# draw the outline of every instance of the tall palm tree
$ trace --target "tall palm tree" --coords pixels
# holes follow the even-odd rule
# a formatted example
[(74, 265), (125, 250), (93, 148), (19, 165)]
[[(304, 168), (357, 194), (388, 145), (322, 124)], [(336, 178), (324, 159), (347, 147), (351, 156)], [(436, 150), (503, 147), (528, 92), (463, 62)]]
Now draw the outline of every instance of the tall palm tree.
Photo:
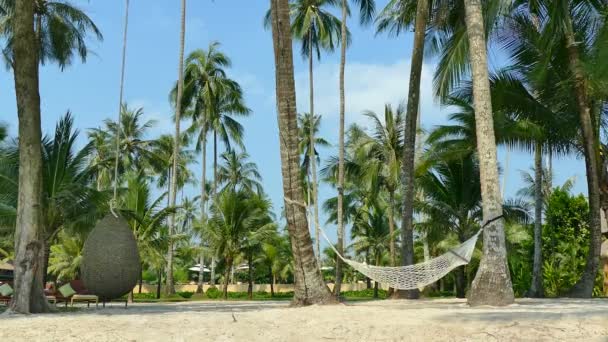
[[(183, 80), (184, 72), (184, 51), (185, 41), (186, 19), (186, 0), (181, 0), (181, 7), (180, 33), (179, 46), (178, 79), (177, 89), (175, 120), (174, 145), (174, 151), (173, 156), (180, 156), (180, 140), (181, 136), (180, 129), (182, 105), (182, 99), (184, 84)], [(175, 293), (173, 274), (173, 247), (172, 236), (175, 229), (175, 215), (171, 215), (169, 225), (169, 239), (167, 255), (166, 293), (170, 295)], [(171, 181), (170, 206), (175, 208), (177, 193), (178, 167), (178, 158), (174, 158), (172, 168)]]
[[(64, 0), (34, 0), (34, 28), (39, 59), (41, 64), (48, 62), (57, 63), (62, 70), (71, 64), (75, 56), (85, 62), (90, 51), (87, 45), (87, 38), (90, 34), (99, 41), (103, 41), (103, 35), (93, 21), (79, 8)], [(4, 36), (6, 44), (2, 50), (7, 64), (13, 67), (15, 62), (14, 47), (17, 36), (15, 26), (17, 18), (15, 8), (16, 0), (1, 0), (0, 7), (5, 14), (0, 25), (0, 34)]]
[[(251, 111), (245, 104), (242, 90), (239, 84), (227, 76), (226, 69), (231, 67), (231, 61), (227, 55), (220, 51), (220, 44), (216, 42), (211, 42), (207, 50), (198, 49), (192, 52), (187, 58), (184, 79), (183, 107), (191, 109), (184, 113), (184, 117), (192, 119), (192, 124), (187, 130), (187, 134), (197, 136), (196, 150), (202, 152), (202, 169), (206, 170), (206, 145), (208, 132), (213, 130), (214, 172), (214, 182), (213, 193), (217, 191), (217, 162), (218, 154), (217, 150), (218, 136), (229, 151), (234, 143), (243, 148), (243, 126), (231, 116), (244, 116), (249, 115)], [(201, 191), (202, 202), (201, 207), (202, 212), (206, 206), (206, 197), (205, 190), (202, 186)], [(206, 184), (206, 171), (203, 172), (203, 178), (201, 184)]]
[[(338, 181), (337, 186), (338, 193), (337, 204), (337, 230), (338, 234), (337, 249), (340, 253), (344, 253), (344, 240), (345, 232), (343, 212), (344, 198), (344, 176), (345, 122), (346, 103), (345, 96), (345, 79), (346, 51), (348, 43), (348, 34), (347, 21), (350, 13), (348, 0), (341, 0), (341, 45), (339, 91), (340, 92), (339, 123)], [(375, 0), (352, 0), (353, 4), (358, 5), (360, 14), (360, 22), (362, 25), (367, 24), (371, 21), (375, 13)], [(336, 296), (340, 296), (342, 279), (342, 263), (339, 259), (336, 264), (336, 280), (333, 292)]]
[(303, 198), (299, 167), (297, 115), (293, 59), (289, 4), (288, 0), (270, 0), (271, 7), (270, 13), (275, 61), (276, 76), (276, 95), (278, 116), (283, 184), (283, 190), (285, 202), (285, 215), (293, 252), (295, 265), (294, 270), (295, 285), (294, 292), (294, 305), (305, 305), (317, 303), (328, 303), (336, 301), (323, 281), (321, 272), (314, 253), (306, 217), (306, 207)]
[[(420, 86), (428, 17), (429, 17), (429, 0), (417, 0), (416, 17), (403, 17), (403, 6), (407, 6), (408, 2), (404, 2), (397, 0), (392, 0), (380, 14), (378, 22), (378, 32), (389, 30), (397, 33), (409, 26), (414, 26), (415, 31), (410, 73), (406, 116), (405, 117), (405, 128), (402, 169), (403, 185), (402, 250), (403, 265), (410, 265), (414, 263), (413, 226), (413, 204), (415, 195), (414, 180), (414, 166), (416, 151), (416, 143), (418, 114), (420, 99)], [(404, 298), (419, 298), (418, 290), (402, 291)], [(399, 290), (396, 295), (401, 296)]]
[(235, 191), (240, 190), (248, 192), (254, 192), (261, 194), (263, 190), (261, 182), (262, 178), (255, 163), (248, 161), (249, 156), (246, 152), (237, 153), (234, 151), (230, 151), (222, 154), (223, 163), (218, 170), (218, 182), (225, 185), (222, 191), (225, 191), (229, 189)]
[[(575, 102), (578, 114), (582, 138), (582, 149), (584, 153), (586, 166), (590, 212), (589, 223), (591, 232), (589, 253), (585, 270), (580, 280), (573, 288), (571, 295), (578, 297), (587, 297), (591, 296), (594, 284), (594, 280), (599, 267), (599, 258), (601, 242), (601, 232), (599, 166), (599, 114), (594, 103), (592, 88), (589, 83), (591, 78), (587, 71), (584, 63), (585, 55), (590, 50), (589, 45), (596, 37), (603, 37), (598, 33), (598, 28), (606, 24), (605, 12), (608, 7), (604, 2), (586, 1), (575, 2), (560, 0), (558, 1), (537, 1), (534, 6), (526, 6), (525, 8), (538, 24), (545, 44), (543, 48), (552, 50), (565, 49), (567, 57), (571, 91), (575, 94)], [(605, 39), (600, 38), (600, 45), (605, 46)]]
[[(314, 106), (314, 55), (320, 60), (321, 54), (321, 50), (330, 51), (334, 50), (341, 40), (341, 24), (339, 19), (329, 12), (329, 8), (337, 6), (338, 0), (296, 0), (291, 4), (292, 30), (295, 38), (301, 41), (301, 55), (308, 59), (309, 85), (309, 114), (312, 118), (316, 118)], [(319, 221), (317, 166), (316, 159), (313, 146), (315, 142), (314, 130), (309, 130), (309, 142), (310, 146), (308, 150), (309, 154), (310, 170), (312, 185), (312, 198), (315, 232), (318, 232), (320, 226)], [(320, 258), (320, 251), (317, 247), (317, 257)], [(316, 233), (317, 237), (318, 244), (318, 233)]]
[[(317, 136), (318, 134), (321, 122), (321, 115), (312, 115), (308, 113), (298, 115), (298, 122), (300, 129), (299, 135), (300, 139), (299, 149), (302, 156), (302, 167), (306, 175), (307, 185), (308, 204), (310, 207), (312, 202), (315, 227), (315, 250), (317, 258), (320, 258), (320, 240), (319, 229), (318, 196), (315, 189), (317, 183), (316, 166), (319, 161), (319, 155), (317, 147), (324, 147), (329, 146), (329, 142), (322, 138)], [(312, 190), (310, 188), (312, 182)]]
[[(484, 22), (482, 14), (482, 5), (480, 0), (465, 0), (466, 20), (472, 76), (475, 113), (477, 147), (479, 159), (483, 216), (486, 222), (501, 217), (503, 214), (498, 172), (496, 144), (488, 70)], [(467, 302), (472, 305), (493, 305), (500, 306), (514, 303), (514, 295), (507, 263), (504, 227), (504, 219), (499, 219), (486, 227), (483, 234), (484, 238), (483, 255), (478, 272), (471, 286), (471, 292)]]
[(33, 2), (27, 1), (20, 1), (15, 4), (12, 27), (15, 36), (19, 38), (14, 41), (12, 48), (15, 62), (13, 66), (19, 125), (19, 199), (16, 223), (15, 250), (14, 293), (10, 308), (11, 311), (24, 314), (42, 312), (46, 312), (50, 310), (44, 294), (41, 282), (43, 277), (40, 265), (42, 260), (42, 246), (40, 234), (42, 227), (42, 200), (40, 195), (42, 187), (42, 165), (39, 82), (39, 60), (36, 37), (34, 29), (35, 6)]

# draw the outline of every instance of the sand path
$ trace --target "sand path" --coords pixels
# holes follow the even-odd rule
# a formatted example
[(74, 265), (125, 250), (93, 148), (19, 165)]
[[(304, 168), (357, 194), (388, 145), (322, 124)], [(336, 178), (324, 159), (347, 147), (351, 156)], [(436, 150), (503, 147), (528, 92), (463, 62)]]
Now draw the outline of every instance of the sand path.
[(85, 309), (75, 313), (23, 316), (0, 316), (0, 341), (211, 341), (544, 341), (608, 341), (608, 300), (518, 300), (517, 304), (504, 308), (469, 308), (462, 300), (442, 299), (414, 301), (376, 301), (334, 306), (315, 306), (303, 308), (290, 308), (286, 302), (195, 302), (171, 304), (135, 304), (126, 310), (118, 305), (104, 309)]

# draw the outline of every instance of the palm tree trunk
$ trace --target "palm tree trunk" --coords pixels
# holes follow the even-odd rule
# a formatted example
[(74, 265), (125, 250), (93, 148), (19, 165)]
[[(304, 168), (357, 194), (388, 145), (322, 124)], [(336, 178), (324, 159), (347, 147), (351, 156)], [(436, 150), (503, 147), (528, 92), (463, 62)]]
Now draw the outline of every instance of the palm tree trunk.
[[(180, 144), (181, 140), (180, 127), (183, 87), (184, 52), (186, 23), (186, 0), (182, 0), (181, 3), (180, 40), (178, 70), (178, 84), (176, 104), (175, 127), (173, 159), (171, 182), (170, 206), (173, 207), (176, 205), (177, 190), (177, 183), (178, 157), (180, 154)], [(167, 256), (166, 294), (175, 294), (173, 274), (173, 245), (172, 238), (175, 228), (176, 221), (175, 214), (170, 216), (169, 229), (169, 244)]]
[(248, 254), (248, 297), (251, 301), (253, 298), (253, 253), (251, 252), (249, 253)]
[(213, 167), (213, 174), (214, 178), (213, 189), (213, 195), (214, 197), (217, 193), (218, 183), (217, 175), (218, 163), (217, 132), (215, 129), (213, 135), (214, 135), (213, 152), (214, 156)]
[[(420, 97), (420, 88), (426, 30), (427, 23), (429, 12), (428, 0), (418, 0), (417, 7), (415, 25), (414, 44), (411, 61), (410, 81), (409, 86), (408, 101), (405, 122), (405, 132), (402, 169), (403, 187), (403, 193), (402, 238), (402, 265), (406, 266), (414, 264), (413, 223), (413, 205), (415, 194), (415, 187), (414, 170), (416, 147), (417, 121)], [(400, 298), (415, 299), (419, 298), (419, 290), (399, 290), (394, 292), (394, 298)]]
[[(317, 168), (316, 170), (315, 138), (315, 124), (316, 122), (314, 108), (314, 88), (313, 45), (309, 43), (309, 95), (310, 113), (311, 119), (309, 137), (309, 156), (311, 168), (312, 180), (312, 196), (314, 215), (315, 237), (315, 252), (319, 262), (321, 261), (320, 246), (319, 218), (318, 199)], [(312, 42), (312, 29), (309, 33), (309, 38)]]
[[(201, 142), (202, 146), (202, 164), (201, 187), (201, 218), (203, 226), (206, 224), (206, 196), (207, 198), (206, 189), (206, 132), (206, 121), (204, 121), (203, 126), (203, 141)], [(196, 293), (203, 293), (203, 280), (204, 270), (203, 261), (204, 259), (201, 251), (200, 261), (201, 267), (200, 265), (198, 284), (197, 288)], [(201, 247), (203, 247), (202, 244), (201, 242)]]
[(201, 251), (201, 255), (199, 257), (199, 269), (198, 282), (196, 292), (197, 294), (203, 293), (203, 285), (204, 265), (204, 259)]
[[(499, 182), (496, 147), (486, 52), (486, 43), (481, 0), (465, 0), (466, 23), (469, 45), (470, 60), (472, 73), (478, 155), (480, 167), (480, 173), (483, 217), (485, 222), (502, 216), (502, 199)], [(476, 276), (472, 284), (468, 301), (469, 305), (488, 305), (499, 306), (508, 305), (514, 302), (514, 296), (507, 261), (504, 227), (504, 220), (500, 219), (485, 228), (483, 235), (483, 256)]]
[(43, 291), (42, 282), (42, 265), (44, 257), (42, 235), (42, 168), (39, 80), (39, 65), (38, 46), (34, 29), (34, 1), (17, 1), (15, 5), (14, 22), (14, 77), (19, 125), (19, 193), (15, 237), (15, 250), (14, 293), (10, 308), (10, 311), (24, 314), (46, 312), (50, 310)]
[(276, 97), (277, 103), (283, 185), (285, 213), (294, 259), (294, 276), (295, 280), (293, 305), (304, 305), (336, 302), (331, 294), (324, 281), (314, 252), (306, 218), (306, 206), (303, 198), (299, 166), (297, 114), (294, 75), (292, 43), (290, 25), (289, 0), (271, 0), (271, 6), (273, 42), (276, 72)]
[(543, 176), (542, 143), (537, 141), (535, 151), (535, 212), (534, 235), (533, 271), (532, 276), (531, 286), (529, 290), (528, 296), (538, 298), (543, 297), (543, 284), (542, 251), (542, 222), (543, 200)]
[(228, 298), (228, 287), (230, 278), (230, 274), (232, 267), (232, 260), (227, 258), (226, 263), (226, 267), (224, 273), (223, 295), (223, 297), (226, 301)]
[(390, 266), (396, 266), (396, 251), (394, 238), (395, 226), (394, 219), (395, 195), (393, 190), (389, 190), (389, 211), (388, 215), (389, 231), (390, 236), (389, 241)]
[(215, 285), (215, 278), (216, 274), (215, 273), (216, 259), (214, 255), (211, 259), (211, 264), (210, 281), (210, 285), (214, 287)]
[(161, 291), (162, 277), (162, 269), (159, 269), (158, 274), (158, 279), (156, 293), (156, 299), (160, 299), (161, 295)]
[[(344, 255), (344, 237), (345, 233), (343, 213), (344, 189), (344, 160), (345, 156), (344, 152), (345, 146), (345, 69), (346, 59), (347, 29), (348, 7), (347, 0), (342, 0), (342, 11), (341, 34), (342, 38), (341, 45), (341, 55), (340, 60), (339, 83), (340, 100), (339, 111), (339, 149), (338, 172), (338, 183), (337, 188), (338, 192), (337, 205), (337, 249), (340, 254)], [(342, 268), (343, 266), (340, 258), (336, 258), (335, 270), (336, 274), (335, 284), (333, 292), (336, 297), (340, 297), (343, 274)]]
[(269, 274), (271, 293), (271, 297), (274, 297), (275, 292), (274, 291), (274, 286), (276, 282), (276, 278), (272, 270), (272, 267), (269, 267)]
[(585, 269), (581, 278), (575, 285), (569, 295), (575, 297), (591, 297), (595, 281), (599, 268), (601, 244), (601, 228), (599, 171), (598, 167), (599, 141), (594, 131), (586, 86), (585, 74), (582, 66), (572, 25), (572, 19), (569, 13), (565, 19), (566, 33), (566, 42), (570, 68), (573, 75), (576, 99), (578, 107), (583, 140), (588, 187), (589, 213), (590, 245)]

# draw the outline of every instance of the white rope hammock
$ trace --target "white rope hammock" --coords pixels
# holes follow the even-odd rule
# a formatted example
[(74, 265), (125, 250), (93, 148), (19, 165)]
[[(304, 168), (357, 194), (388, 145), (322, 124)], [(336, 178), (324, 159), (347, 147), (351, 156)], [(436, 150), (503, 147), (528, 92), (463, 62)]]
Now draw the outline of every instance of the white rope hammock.
[(322, 228), (320, 228), (322, 235), (339, 258), (359, 272), (373, 280), (379, 283), (386, 284), (393, 288), (402, 290), (421, 289), (437, 281), (446, 275), (455, 268), (469, 263), (473, 254), (477, 240), (484, 228), (480, 229), (473, 237), (442, 255), (422, 263), (407, 266), (393, 267), (388, 267), (374, 266), (348, 259), (341, 255), (335, 248), (327, 236)]

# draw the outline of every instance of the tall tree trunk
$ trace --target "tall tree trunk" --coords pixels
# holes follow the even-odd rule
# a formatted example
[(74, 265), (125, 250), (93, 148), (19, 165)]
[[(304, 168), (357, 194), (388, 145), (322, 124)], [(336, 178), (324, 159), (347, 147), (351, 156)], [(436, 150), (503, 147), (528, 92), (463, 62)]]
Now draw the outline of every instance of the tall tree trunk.
[(274, 297), (275, 292), (274, 291), (274, 286), (276, 282), (276, 278), (272, 270), (272, 267), (269, 267), (269, 274), (271, 293), (271, 297)]
[(10, 311), (22, 314), (48, 312), (50, 308), (44, 295), (42, 283), (44, 254), (42, 237), (42, 169), (39, 79), (39, 48), (34, 30), (34, 1), (21, 1), (15, 2), (14, 25), (14, 33), (15, 39), (13, 47), (14, 59), (14, 77), (19, 127), (19, 191), (15, 237), (14, 295), (10, 306)]
[[(477, 148), (480, 167), (480, 175), (483, 215), (484, 223), (503, 215), (498, 171), (497, 156), (488, 71), (486, 49), (486, 43), (482, 10), (481, 0), (465, 0), (466, 21), (469, 44), (469, 50), (472, 75), (477, 138)], [(487, 226), (483, 233), (483, 256), (476, 276), (472, 284), (468, 300), (469, 305), (486, 305), (501, 306), (508, 305), (514, 302), (514, 295), (507, 260), (504, 227), (504, 219), (500, 219)]]
[(232, 267), (232, 259), (227, 258), (226, 261), (226, 267), (224, 273), (223, 293), (223, 297), (226, 301), (228, 298), (228, 287), (230, 279), (230, 274)]
[[(309, 135), (309, 156), (311, 168), (312, 180), (312, 196), (314, 215), (315, 239), (315, 252), (319, 262), (321, 262), (320, 243), (320, 234), (318, 198), (317, 170), (316, 165), (315, 142), (315, 127), (316, 121), (314, 107), (314, 86), (313, 45), (309, 43), (309, 100), (311, 121), (311, 125)], [(312, 42), (312, 31), (309, 32), (309, 38)]]
[(459, 298), (466, 298), (465, 296), (466, 280), (465, 270), (465, 266), (461, 266), (456, 268), (456, 297)]
[(140, 267), (140, 274), (138, 288), (138, 293), (140, 294), (142, 293), (143, 279), (143, 269), (144, 271), (143, 263)]
[(214, 197), (217, 193), (218, 183), (217, 175), (218, 167), (218, 161), (217, 132), (218, 131), (214, 130), (213, 135), (214, 142), (213, 143), (213, 159), (214, 157), (213, 164), (213, 178), (214, 176), (213, 185), (213, 195)]
[(389, 242), (389, 246), (390, 266), (396, 266), (396, 252), (394, 235), (395, 231), (394, 213), (395, 203), (395, 195), (394, 190), (389, 190), (389, 206), (388, 215), (389, 231), (390, 237)]
[[(207, 195), (206, 190), (206, 132), (207, 134), (206, 125), (206, 118), (203, 118), (203, 141), (201, 142), (202, 146), (202, 164), (201, 187), (201, 217), (203, 228), (206, 224), (206, 199)], [(203, 293), (203, 282), (204, 268), (203, 264), (204, 258), (201, 250), (200, 261), (200, 266), (198, 283), (196, 293)], [(204, 247), (201, 241), (201, 248)]]
[(534, 241), (533, 268), (531, 286), (528, 293), (528, 296), (538, 298), (543, 297), (544, 293), (543, 289), (542, 244), (542, 222), (543, 200), (543, 171), (542, 148), (543, 144), (537, 141), (535, 151), (535, 205)]
[[(177, 194), (178, 162), (180, 151), (181, 136), (180, 129), (181, 112), (182, 108), (183, 84), (184, 53), (186, 22), (186, 0), (181, 0), (180, 38), (178, 72), (178, 81), (176, 105), (174, 145), (171, 183), (170, 206), (175, 208)], [(175, 294), (173, 274), (173, 246), (172, 235), (174, 234), (176, 221), (175, 214), (171, 214), (169, 225), (169, 235), (170, 237), (167, 257), (166, 294)]]
[[(411, 66), (407, 108), (405, 122), (405, 132), (402, 169), (403, 189), (402, 240), (402, 265), (406, 266), (414, 264), (413, 223), (413, 205), (415, 194), (415, 188), (414, 169), (416, 149), (417, 121), (420, 97), (420, 89), (427, 21), (429, 13), (428, 0), (419, 0), (417, 4), (415, 26), (414, 43), (411, 61)], [(394, 292), (394, 297), (399, 298), (415, 299), (419, 298), (419, 291), (416, 289), (412, 290), (399, 290)]]
[(212, 256), (211, 260), (210, 285), (214, 287), (215, 285), (215, 279), (216, 275), (215, 271), (216, 263), (216, 257), (214, 256)]
[[(345, 74), (346, 56), (347, 34), (348, 4), (346, 0), (342, 0), (341, 6), (342, 12), (341, 32), (342, 38), (339, 77), (339, 95), (340, 99), (339, 110), (339, 142), (338, 181), (337, 188), (338, 192), (337, 205), (337, 249), (340, 254), (344, 255), (344, 240), (345, 232), (343, 212), (344, 190), (345, 139)], [(338, 257), (336, 260), (336, 276), (334, 290), (334, 296), (340, 297), (343, 274), (342, 268), (343, 268), (342, 260)]]
[(585, 76), (578, 49), (573, 29), (572, 19), (569, 13), (565, 19), (566, 33), (566, 42), (570, 68), (574, 78), (574, 84), (576, 99), (578, 107), (583, 140), (586, 168), (588, 189), (589, 211), (590, 246), (584, 273), (581, 278), (572, 289), (570, 295), (574, 297), (591, 297), (595, 281), (599, 268), (601, 241), (601, 227), (599, 169), (598, 159), (599, 153), (599, 140), (594, 131), (587, 92)]
[(196, 293), (199, 294), (203, 293), (203, 286), (204, 266), (204, 258), (201, 251), (201, 255), (199, 257), (199, 270), (198, 281), (197, 286)]
[(48, 270), (50, 255), (50, 249), (51, 241), (48, 240), (43, 238), (42, 240), (43, 246), (44, 255), (43, 259), (42, 284), (43, 288), (45, 287), (48, 280)]
[(270, 0), (271, 6), (273, 42), (276, 72), (276, 94), (279, 130), (279, 137), (282, 171), (285, 213), (294, 259), (294, 305), (304, 305), (336, 302), (331, 294), (323, 279), (313, 248), (306, 217), (306, 206), (303, 199), (299, 166), (297, 117), (292, 44), (290, 25), (289, 0)]
[(251, 253), (248, 253), (248, 297), (251, 301), (253, 298), (253, 253), (249, 252)]
[(161, 295), (162, 277), (162, 270), (161, 268), (158, 272), (158, 279), (156, 293), (156, 299), (160, 299)]

